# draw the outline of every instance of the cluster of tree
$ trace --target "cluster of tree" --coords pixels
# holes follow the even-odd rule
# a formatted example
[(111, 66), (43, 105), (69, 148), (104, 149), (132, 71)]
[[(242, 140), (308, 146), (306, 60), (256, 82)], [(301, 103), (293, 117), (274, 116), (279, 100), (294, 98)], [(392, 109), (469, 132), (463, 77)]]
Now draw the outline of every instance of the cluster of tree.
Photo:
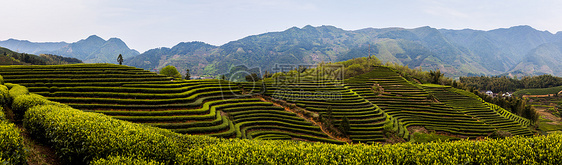
[(173, 65), (169, 65), (165, 67), (160, 70), (160, 74), (166, 75), (167, 76), (181, 79), (182, 76), (181, 75), (177, 70), (176, 67), (172, 66)]
[[(175, 66), (169, 65), (161, 69), (159, 73), (167, 76), (179, 79), (183, 78), (182, 77), (182, 76), (179, 72)], [(188, 69), (186, 69), (186, 74), (184, 78), (185, 80), (189, 80), (191, 79), (190, 70)]]
[[(333, 110), (332, 106), (328, 106), (325, 114), (321, 114), (320, 120), (323, 122), (325, 122), (330, 125), (335, 125), (335, 119), (333, 115)], [(344, 116), (341, 121), (340, 124), (337, 129), (345, 136), (347, 136), (348, 135), (351, 128), (350, 127), (350, 123), (349, 119), (345, 116)]]
[(122, 54), (119, 54), (117, 58), (117, 63), (118, 61), (119, 65), (123, 65), (122, 64), (124, 60)]
[(257, 73), (251, 73), (250, 75), (246, 75), (245, 78), (246, 81), (249, 82), (256, 82), (262, 79), (261, 78)]
[(481, 92), (475, 87), (470, 87), (465, 84), (461, 82), (457, 82), (456, 80), (452, 80), (450, 84), (452, 87), (469, 91), (473, 93), (481, 98), (487, 102), (495, 104), (515, 114), (528, 119), (532, 121), (533, 123), (538, 121), (540, 115), (535, 111), (537, 110), (530, 105), (527, 105), (527, 101), (525, 98), (513, 97), (505, 97), (499, 96), (493, 97), (485, 93)]
[(561, 116), (562, 112), (562, 103), (558, 103), (558, 106), (555, 107), (555, 110), (558, 111), (558, 117), (561, 117), (562, 115)]
[(16, 54), (12, 54), (11, 57), (13, 57), (15, 59), (20, 61), (20, 62), (32, 64), (37, 65), (46, 65), (47, 63), (47, 61), (46, 60), (39, 57), (35, 55), (32, 55), (24, 53), (18, 53)]
[(42, 54), (39, 56), (31, 54), (24, 53), (8, 52), (4, 51), (2, 55), (9, 57), (16, 61), (24, 64), (39, 65), (54, 65), (67, 64), (82, 63), (82, 61), (78, 59), (69, 57), (65, 57), (57, 55), (47, 54)]
[(474, 77), (460, 77), (460, 81), (470, 87), (473, 87), (477, 89), (484, 90), (490, 90), (495, 92), (504, 91), (514, 91), (517, 89), (540, 88), (545, 88), (558, 86), (562, 85), (562, 77), (557, 77), (550, 75), (541, 75), (539, 76), (526, 76), (520, 79), (514, 78), (509, 78), (505, 76), (501, 76), (490, 77), (486, 76)]
[(345, 70), (343, 72), (345, 78), (349, 78), (352, 77), (372, 71), (375, 66), (380, 65), (382, 64), (380, 60), (374, 56), (371, 56), (367, 57), (363, 57), (357, 58), (350, 60), (336, 63), (338, 64), (342, 64), (344, 68), (341, 68)]
[(486, 101), (494, 104), (498, 105), (507, 110), (509, 110), (513, 113), (523, 117), (531, 120), (532, 121), (536, 121), (539, 119), (539, 115), (536, 111), (531, 105), (527, 105), (527, 101), (522, 98), (516, 97), (500, 97), (502, 96), (493, 97), (475, 90), (476, 92), (472, 91), (476, 93), (482, 98)]
[(67, 64), (84, 63), (80, 60), (75, 58), (69, 57), (65, 57), (58, 55), (46, 54), (42, 54), (39, 56), (47, 60), (47, 65), (58, 65)]

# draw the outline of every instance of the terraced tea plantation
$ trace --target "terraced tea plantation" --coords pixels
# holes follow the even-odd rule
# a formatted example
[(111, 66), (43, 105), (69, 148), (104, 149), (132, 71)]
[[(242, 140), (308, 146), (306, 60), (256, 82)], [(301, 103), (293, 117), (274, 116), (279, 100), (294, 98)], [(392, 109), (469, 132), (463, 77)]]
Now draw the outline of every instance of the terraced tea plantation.
[(497, 106), (484, 104), (481, 100), (477, 99), (478, 96), (466, 91), (455, 89), (448, 87), (436, 87), (432, 85), (426, 85), (425, 88), (438, 98), (437, 99), (459, 111), (474, 117), (487, 124), (495, 128), (507, 131), (514, 135), (525, 135), (527, 136), (532, 135), (532, 132), (525, 128), (530, 125), (530, 121), (521, 117), (515, 115)]
[(469, 137), (473, 138), (485, 136), (499, 129), (508, 131), (514, 135), (533, 135), (526, 127), (529, 125), (529, 121), (519, 123), (515, 121), (524, 120), (522, 117), (514, 118), (501, 114), (508, 111), (495, 111), (476, 98), (469, 97), (456, 93), (448, 91), (451, 87), (436, 86), (430, 87), (412, 83), (402, 77), (390, 68), (386, 67), (378, 67), (373, 71), (350, 79), (346, 81), (348, 87), (374, 104), (378, 105), (381, 109), (389, 115), (399, 120), (405, 127), (416, 126), (422, 126), (429, 130), (439, 131), (462, 137)]
[[(282, 107), (263, 98), (268, 97), (284, 101), (295, 107), (301, 108), (313, 113), (318, 117), (328, 117), (331, 109), (334, 127), (339, 128), (345, 117), (349, 122), (348, 138), (355, 143), (364, 143), (385, 142), (390, 138), (385, 135), (385, 125), (401, 137), (408, 139), (414, 125), (429, 130), (464, 138), (484, 137), (497, 130), (504, 130), (516, 135), (533, 135), (528, 128), (529, 121), (478, 99), (448, 87), (432, 85), (422, 85), (409, 82), (390, 68), (378, 67), (373, 71), (341, 82), (328, 79), (309, 79), (305, 77), (289, 77), (289, 84), (279, 84), (273, 79), (252, 83), (237, 83), (221, 80), (178, 80), (137, 68), (110, 64), (77, 64), (70, 65), (36, 66), (0, 66), (0, 72), (6, 83), (20, 84), (27, 87), (29, 91), (43, 96), (50, 100), (60, 102), (84, 111), (106, 114), (114, 118), (171, 130), (178, 133), (230, 138), (279, 140), (298, 140), (341, 144), (345, 142), (323, 129), (309, 117), (304, 117), (291, 111), (289, 106)], [(260, 95), (249, 95), (247, 91), (261, 91)]]
[(45, 96), (49, 100), (60, 102), (81, 110), (106, 114), (115, 118), (172, 130), (179, 133), (192, 134), (203, 134), (217, 137), (236, 138), (274, 139), (318, 141), (341, 144), (342, 142), (331, 138), (327, 135), (317, 126), (293, 113), (256, 98), (243, 95), (236, 84), (217, 80), (177, 80), (136, 68), (109, 64), (78, 64), (74, 65), (36, 66), (0, 66), (0, 73), (6, 82), (26, 86), (31, 92)]
[(334, 126), (339, 127), (343, 118), (348, 118), (350, 125), (349, 136), (353, 142), (369, 143), (386, 141), (383, 135), (383, 126), (388, 122), (386, 114), (379, 108), (348, 89), (342, 84), (338, 84), (331, 81), (313, 80), (302, 79), (298, 81), (294, 80), (288, 80), (295, 83), (280, 85), (273, 81), (266, 81), (265, 85), (267, 89), (264, 94), (273, 98), (281, 99), (305, 109), (319, 114), (328, 117), (327, 110), (331, 108), (334, 122)]

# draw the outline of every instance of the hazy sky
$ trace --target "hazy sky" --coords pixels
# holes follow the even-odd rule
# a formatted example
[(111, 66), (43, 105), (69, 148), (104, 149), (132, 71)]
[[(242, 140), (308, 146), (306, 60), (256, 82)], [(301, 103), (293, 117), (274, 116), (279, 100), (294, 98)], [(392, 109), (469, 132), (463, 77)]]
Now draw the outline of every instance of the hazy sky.
[(158, 47), (171, 47), (180, 42), (201, 41), (215, 45), (219, 45), (251, 35), (284, 30), (294, 26), (301, 28), (306, 25), (318, 26), (323, 25), (332, 25), (347, 30), (355, 30), (370, 27), (378, 28), (391, 27), (413, 28), (423, 26), (451, 29), (461, 29), (468, 28), (486, 30), (522, 25), (529, 25), (539, 30), (547, 30), (553, 33), (562, 30), (562, 1), (552, 0), (398, 0), (391, 1), (381, 0), (334, 1), (330, 0), (240, 0), (236, 1), (188, 0), (183, 1), (177, 0), (1, 0), (0, 5), (0, 41), (12, 38), (38, 42), (57, 41), (75, 42), (94, 34), (106, 39), (117, 37), (126, 42), (128, 46), (141, 52)]

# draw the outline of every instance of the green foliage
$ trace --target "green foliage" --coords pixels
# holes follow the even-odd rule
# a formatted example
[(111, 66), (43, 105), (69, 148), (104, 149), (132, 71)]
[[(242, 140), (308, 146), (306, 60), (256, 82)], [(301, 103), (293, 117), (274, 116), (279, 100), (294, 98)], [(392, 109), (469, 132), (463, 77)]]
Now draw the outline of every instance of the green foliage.
[(41, 105), (45, 105), (49, 104), (50, 105), (54, 105), (64, 107), (69, 107), (65, 105), (55, 102), (50, 101), (44, 98), (43, 96), (35, 94), (24, 94), (18, 96), (13, 100), (12, 105), (11, 107), (14, 114), (14, 117), (16, 121), (22, 120), (24, 115), (26, 111), (27, 110), (35, 106)]
[(8, 123), (5, 118), (2, 106), (0, 106), (0, 164), (26, 164), (25, 157), (25, 152), (24, 148), (23, 139), (20, 135), (19, 131), (14, 124)]
[(64, 57), (59, 55), (45, 54), (40, 54), (40, 57), (46, 60), (46, 65), (58, 65), (71, 64), (84, 63), (80, 60), (75, 58), (69, 57)]
[(329, 105), (326, 110), (326, 117), (328, 122), (333, 125), (334, 124), (333, 109), (331, 105)]
[(142, 165), (164, 165), (166, 164), (162, 163), (152, 160), (146, 160), (141, 158), (137, 158), (121, 156), (109, 156), (108, 158), (104, 158), (100, 159), (90, 162), (90, 165)]
[(46, 54), (42, 54), (38, 56), (36, 55), (24, 53), (19, 53), (11, 51), (11, 50), (0, 47), (0, 53), (2, 53), (2, 55), (0, 55), (0, 64), (9, 65), (58, 65), (63, 64), (82, 63), (82, 61), (75, 58), (65, 57), (56, 55)]
[(555, 131), (562, 131), (562, 125), (560, 124), (553, 124), (551, 120), (543, 119), (541, 119), (538, 124), (538, 129), (544, 131), (548, 132)]
[(262, 78), (255, 73), (251, 73), (250, 75), (246, 75), (245, 78), (246, 81), (249, 82), (256, 82), (261, 80)]
[[(27, 110), (24, 120), (24, 125), (31, 135), (42, 138), (52, 145), (59, 155), (70, 164), (85, 163), (112, 164), (116, 162), (135, 164), (153, 163), (176, 164), (323, 164), (427, 164), (435, 163), (442, 164), (459, 164), (463, 163), (486, 164), (556, 164), (562, 161), (562, 153), (557, 145), (562, 143), (562, 134), (556, 134), (528, 138), (518, 137), (510, 137), (503, 139), (491, 139), (477, 142), (466, 140), (452, 142), (420, 144), (406, 143), (391, 145), (373, 144), (339, 145), (291, 141), (270, 141), (211, 138), (207, 136), (201, 136), (183, 135), (141, 124), (135, 124), (96, 113), (84, 112), (73, 108), (50, 105), (40, 105)], [(315, 105), (307, 102), (307, 106)], [(271, 125), (279, 125), (278, 121)], [(508, 155), (519, 155), (517, 157)]]
[(510, 137), (513, 135), (509, 132), (504, 130), (497, 130), (490, 134), (489, 137), (497, 139), (498, 138), (503, 138)]
[(351, 129), (350, 123), (349, 119), (345, 116), (344, 116), (340, 124), (339, 129), (340, 131), (346, 135), (350, 133), (349, 132)]
[(461, 139), (449, 136), (441, 135), (433, 133), (427, 133), (429, 134), (416, 132), (417, 133), (414, 133), (411, 140), (410, 140), (411, 142), (420, 143), (440, 142), (443, 142), (456, 140), (460, 140)]
[(165, 67), (160, 70), (160, 74), (162, 74), (168, 76), (168, 77), (181, 78), (181, 75), (174, 66), (169, 65)]
[[(381, 61), (377, 58), (373, 56), (370, 57), (372, 58), (364, 57), (356, 58), (349, 60), (335, 63), (338, 64), (342, 64), (344, 67), (344, 76), (345, 78), (349, 78), (362, 74), (366, 73), (370, 71), (377, 65), (381, 65)], [(337, 70), (340, 71), (342, 70)]]
[(429, 93), (426, 98), (427, 98), (427, 99), (432, 101), (436, 99), (436, 97), (431, 93)]
[(191, 74), (190, 75), (190, 70), (188, 69), (186, 69), (186, 75), (184, 79), (186, 80), (190, 80)]
[(444, 74), (439, 71), (441, 70), (435, 70), (437, 71), (430, 70), (429, 74), (431, 78), (432, 82), (431, 80), (431, 83), (436, 84), (440, 84), (440, 81), (441, 77), (444, 77)]
[(562, 85), (560, 86), (545, 88), (537, 88), (525, 89), (519, 90), (513, 93), (513, 94), (517, 96), (526, 95), (542, 95), (553, 94), (556, 96), (561, 90), (562, 92)]
[(491, 103), (503, 108), (514, 114), (518, 115), (527, 119), (531, 120), (531, 123), (535, 123), (539, 120), (539, 115), (533, 107), (529, 105), (527, 105), (527, 100), (523, 99), (524, 98), (512, 97), (492, 97), (484, 93), (477, 91), (479, 90), (475, 90), (472, 92), (483, 100), (483, 101)]
[[(459, 99), (452, 101), (456, 104), (464, 108), (465, 107), (481, 106), (479, 102), (483, 103), (486, 107), (496, 112), (505, 118), (510, 119), (517, 122), (526, 127), (535, 123), (538, 119), (538, 114), (534, 109), (529, 106), (525, 106), (525, 100), (516, 100), (515, 103), (518, 107), (519, 112), (511, 112), (505, 109), (500, 106), (485, 100), (491, 98), (487, 95), (479, 92), (475, 90), (471, 93), (467, 91), (459, 89), (451, 88), (447, 90), (449, 90), (459, 94), (467, 96), (477, 100), (470, 101), (466, 100), (463, 104), (457, 104), (463, 102), (457, 102), (461, 100)], [(491, 100), (496, 100), (506, 101), (497, 97)], [(526, 114), (517, 114), (517, 113), (527, 112), (525, 113), (530, 116), (523, 116)], [(444, 97), (445, 100), (449, 99), (448, 97)], [(483, 99), (484, 96), (486, 99)]]
[[(518, 89), (541, 88), (547, 88), (559, 86), (562, 86), (562, 78), (549, 75), (541, 75), (539, 76), (524, 76), (521, 80), (514, 78), (509, 78), (505, 76), (487, 77), (488, 76), (472, 77), (460, 77), (460, 81), (465, 84), (469, 87), (474, 87), (478, 89), (485, 90), (491, 90), (495, 92), (506, 91), (515, 91)], [(518, 92), (518, 94), (523, 94), (527, 92), (527, 91)], [(546, 94), (553, 94), (554, 92), (553, 90)], [(534, 91), (533, 89), (528, 91)]]
[(388, 137), (390, 133), (391, 134), (395, 133), (394, 128), (393, 122), (388, 122), (384, 124), (383, 129), (384, 132)]
[(10, 84), (5, 85), (9, 87), (9, 96), (10, 100), (12, 100), (16, 98), (18, 96), (28, 94), (29, 92), (27, 88), (23, 86), (15, 84), (11, 87), (7, 85), (13, 85), (11, 84)]
[(8, 120), (7, 119), (3, 111), (3, 106), (0, 106), (0, 122), (4, 121)]
[(7, 87), (3, 85), (0, 85), (0, 105), (6, 105), (8, 104), (10, 100), (9, 91)]
[(412, 69), (407, 66), (399, 65), (401, 64), (387, 62), (385, 65), (391, 68), (396, 72), (406, 79), (412, 82), (428, 83), (440, 84), (449, 85), (449, 83), (453, 82), (451, 78), (447, 77), (445, 77), (443, 73), (442, 74), (439, 70), (435, 71), (431, 70), (429, 72), (427, 71), (423, 71), (421, 67), (419, 67), (416, 69)]
[(184, 142), (179, 141), (183, 136), (166, 130), (155, 128), (145, 125), (132, 123), (115, 119), (101, 114), (85, 112), (71, 108), (51, 105), (41, 105), (29, 109), (25, 115), (24, 125), (31, 135), (46, 139), (63, 159), (71, 163), (84, 163), (113, 155), (136, 156), (166, 163), (172, 163), (176, 158), (175, 153), (181, 153), (188, 149)]
[(0, 85), (4, 85), (4, 80), (2, 76), (0, 74)]
[(403, 143), (391, 145), (376, 144), (372, 145), (337, 145), (317, 143), (308, 143), (288, 141), (231, 140), (225, 142), (207, 146), (203, 148), (195, 148), (185, 155), (180, 162), (189, 162), (193, 164), (465, 164), (558, 164), (562, 159), (562, 154), (558, 146), (562, 141), (562, 135), (555, 134), (547, 136), (538, 136), (530, 138), (513, 137), (502, 139), (488, 139), (481, 141), (462, 140), (451, 142), (418, 144), (412, 143)]

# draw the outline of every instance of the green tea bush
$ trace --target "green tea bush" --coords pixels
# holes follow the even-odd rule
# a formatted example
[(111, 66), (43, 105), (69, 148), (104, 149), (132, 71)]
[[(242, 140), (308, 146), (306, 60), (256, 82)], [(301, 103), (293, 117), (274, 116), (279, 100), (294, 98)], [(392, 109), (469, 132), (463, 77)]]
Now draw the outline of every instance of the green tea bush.
[(513, 135), (509, 132), (504, 130), (497, 130), (495, 131), (489, 135), (489, 137), (494, 138), (503, 138), (510, 137)]
[(7, 87), (3, 85), (0, 85), (0, 105), (3, 105), (8, 104), (9, 98), (9, 91)]
[(25, 164), (25, 152), (23, 142), (23, 138), (20, 136), (19, 131), (15, 126), (15, 125), (7, 122), (3, 112), (3, 109), (0, 105), (0, 164)]
[(136, 157), (150, 159), (168, 164), (172, 162), (176, 159), (175, 153), (180, 153), (189, 148), (184, 144), (188, 144), (181, 140), (183, 135), (171, 132), (171, 131), (114, 119), (108, 116), (100, 114), (80, 111), (72, 108), (53, 105), (41, 105), (31, 108), (26, 112), (24, 120), (24, 125), (31, 135), (44, 138), (57, 152), (63, 160), (73, 164), (80, 163), (84, 163), (113, 155), (135, 156)]
[(109, 156), (108, 158), (104, 158), (100, 159), (90, 162), (90, 165), (142, 165), (164, 165), (166, 164), (162, 163), (152, 160), (147, 160), (140, 158), (141, 159), (136, 158), (120, 156)]
[(2, 76), (0, 74), (0, 85), (3, 85), (4, 84), (4, 80)]
[(24, 95), (29, 93), (28, 89), (26, 87), (19, 85), (16, 84), (12, 85), (6, 85), (9, 89), (9, 96), (10, 100), (15, 99), (17, 96)]
[(7, 119), (3, 111), (3, 107), (1, 105), (0, 108), (0, 122), (5, 121)]
[(14, 114), (14, 117), (16, 121), (22, 120), (26, 110), (35, 106), (48, 104), (55, 105), (63, 107), (69, 107), (66, 105), (55, 102), (50, 101), (44, 98), (43, 96), (35, 94), (23, 94), (25, 95), (20, 95), (13, 99), (13, 102), (11, 107)]

